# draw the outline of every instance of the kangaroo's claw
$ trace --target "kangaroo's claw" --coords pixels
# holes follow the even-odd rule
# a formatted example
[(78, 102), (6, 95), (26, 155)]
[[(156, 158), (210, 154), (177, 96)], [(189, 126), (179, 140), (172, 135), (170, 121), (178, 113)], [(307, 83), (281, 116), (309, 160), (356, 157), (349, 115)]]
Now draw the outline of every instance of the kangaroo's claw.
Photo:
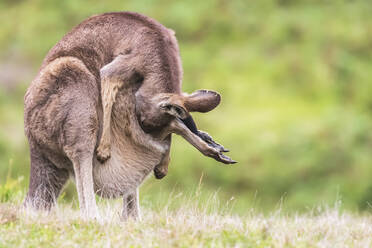
[(97, 160), (102, 163), (103, 163), (110, 158), (111, 154), (110, 151), (110, 147), (106, 146), (102, 146), (100, 145), (97, 149)]

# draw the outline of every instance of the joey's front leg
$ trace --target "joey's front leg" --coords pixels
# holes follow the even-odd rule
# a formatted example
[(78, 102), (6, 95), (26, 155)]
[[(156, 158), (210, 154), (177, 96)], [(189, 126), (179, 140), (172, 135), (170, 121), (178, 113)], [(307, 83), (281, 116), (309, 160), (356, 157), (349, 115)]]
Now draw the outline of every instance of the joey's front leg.
[(154, 171), (154, 175), (156, 179), (161, 179), (167, 175), (168, 171), (168, 167), (170, 160), (170, 152), (171, 138), (171, 134), (168, 134), (167, 138), (166, 139), (168, 144), (165, 152), (163, 157), (158, 165), (155, 166)]
[(161, 179), (167, 175), (168, 173), (168, 167), (170, 159), (169, 154), (169, 149), (168, 149), (165, 155), (159, 164), (155, 166), (154, 170), (154, 174), (156, 179)]
[(168, 171), (168, 166), (170, 161), (169, 150), (166, 155), (161, 161), (154, 169), (154, 174), (156, 179), (161, 179), (167, 175)]
[(103, 126), (102, 134), (97, 151), (97, 159), (101, 162), (103, 162), (110, 158), (111, 148), (111, 121), (112, 107), (115, 102), (116, 96), (120, 88), (124, 87), (127, 85), (129, 85), (132, 78), (135, 73), (135, 66), (136, 64), (134, 56), (126, 55), (119, 55), (110, 63), (106, 65), (100, 70), (101, 82), (101, 92), (103, 112)]

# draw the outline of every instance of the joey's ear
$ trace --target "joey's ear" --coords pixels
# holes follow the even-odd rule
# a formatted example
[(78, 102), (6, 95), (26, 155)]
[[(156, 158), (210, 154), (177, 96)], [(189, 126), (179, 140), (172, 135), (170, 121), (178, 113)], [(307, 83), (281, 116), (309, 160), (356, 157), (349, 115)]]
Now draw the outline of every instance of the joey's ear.
[(179, 118), (181, 119), (185, 119), (188, 115), (188, 114), (185, 108), (182, 106), (178, 104), (168, 101), (164, 101), (159, 104), (160, 109), (169, 114)]
[(184, 102), (186, 109), (190, 112), (207, 112), (212, 110), (217, 106), (219, 105), (221, 99), (220, 95), (216, 92), (208, 90), (198, 90), (196, 91), (190, 95), (185, 97), (185, 104)]

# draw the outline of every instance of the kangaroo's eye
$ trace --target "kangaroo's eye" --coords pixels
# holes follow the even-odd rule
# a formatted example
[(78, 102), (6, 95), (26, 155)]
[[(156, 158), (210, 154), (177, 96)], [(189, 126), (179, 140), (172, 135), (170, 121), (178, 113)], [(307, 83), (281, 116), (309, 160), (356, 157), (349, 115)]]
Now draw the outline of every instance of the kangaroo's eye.
[(178, 115), (182, 115), (182, 111), (179, 107), (175, 107), (175, 109)]

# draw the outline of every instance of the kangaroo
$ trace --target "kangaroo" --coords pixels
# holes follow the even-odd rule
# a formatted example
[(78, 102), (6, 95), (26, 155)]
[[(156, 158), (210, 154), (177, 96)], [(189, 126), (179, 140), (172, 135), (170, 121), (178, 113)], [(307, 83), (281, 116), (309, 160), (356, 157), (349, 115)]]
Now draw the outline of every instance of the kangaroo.
[(156, 177), (160, 179), (167, 174), (172, 133), (180, 135), (203, 154), (223, 163), (231, 164), (236, 162), (222, 153), (228, 151), (221, 145), (217, 143), (205, 132), (198, 130), (190, 114), (192, 111), (207, 112), (215, 108), (220, 103), (220, 95), (214, 91), (200, 90), (189, 95), (181, 92), (182, 70), (177, 41), (174, 32), (152, 19), (137, 13), (127, 12), (114, 12), (91, 17), (79, 24), (63, 37), (47, 54), (36, 77), (29, 86), (24, 98), (24, 116), (25, 132), (29, 142), (31, 167), (29, 189), (24, 203), (26, 207), (49, 210), (55, 203), (60, 192), (70, 176), (75, 181), (82, 216), (89, 219), (100, 218), (95, 199), (95, 194), (105, 198), (123, 197), (122, 218), (139, 218), (138, 187), (153, 170)]

